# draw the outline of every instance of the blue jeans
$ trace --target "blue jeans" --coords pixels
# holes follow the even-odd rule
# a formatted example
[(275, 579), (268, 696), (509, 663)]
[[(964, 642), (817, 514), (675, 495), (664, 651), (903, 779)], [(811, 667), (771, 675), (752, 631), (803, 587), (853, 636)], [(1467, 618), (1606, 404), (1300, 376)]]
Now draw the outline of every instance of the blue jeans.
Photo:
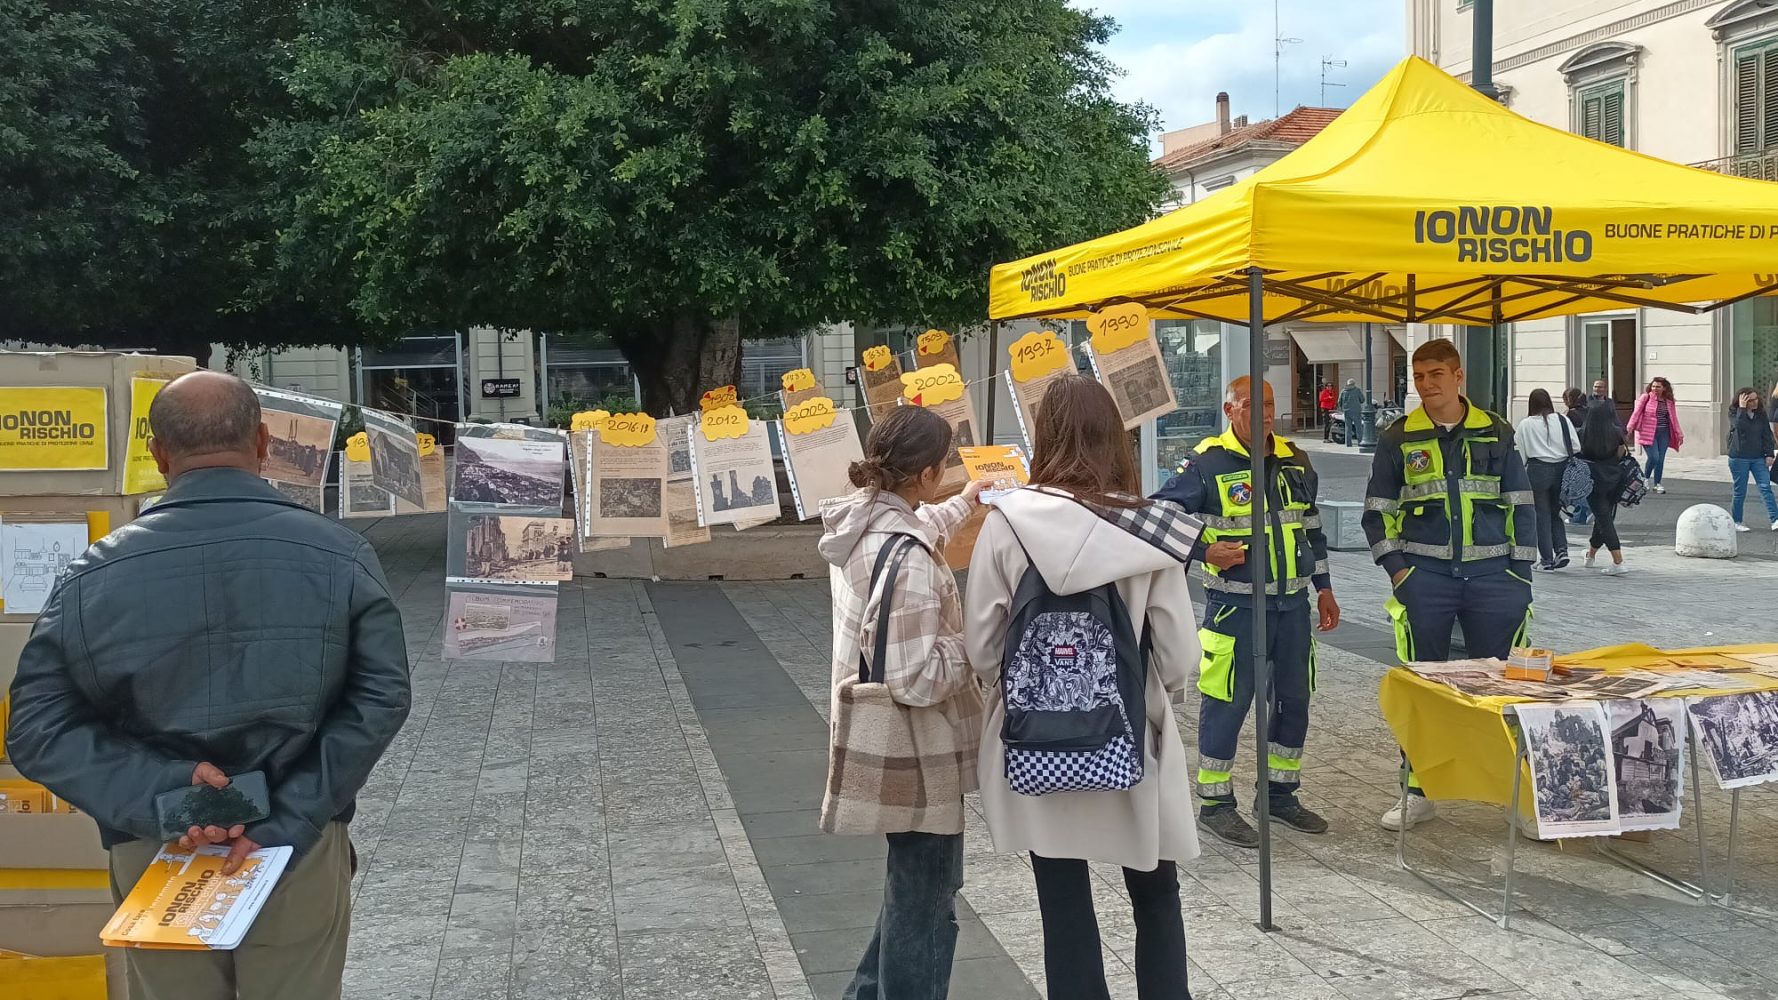
[(1668, 431), (1657, 431), (1653, 443), (1648, 446), (1644, 474), (1652, 486), (1661, 484), (1665, 456), (1670, 446), (1670, 437)]
[(1743, 516), (1746, 494), (1747, 480), (1750, 476), (1762, 495), (1772, 521), (1778, 522), (1778, 502), (1775, 498), (1769, 471), (1764, 459), (1728, 458), (1733, 486), (1732, 516), (1735, 522), (1740, 523)]
[(843, 995), (844, 1000), (947, 1000), (958, 930), (954, 897), (963, 884), (963, 838), (961, 834), (888, 833), (888, 855), (883, 900), (875, 930), (854, 975)]

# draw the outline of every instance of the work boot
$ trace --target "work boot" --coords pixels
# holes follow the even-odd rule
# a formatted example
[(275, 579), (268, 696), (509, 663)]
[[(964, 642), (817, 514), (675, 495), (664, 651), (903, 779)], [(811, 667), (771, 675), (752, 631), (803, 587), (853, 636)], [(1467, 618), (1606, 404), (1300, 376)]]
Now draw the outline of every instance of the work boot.
[(1258, 848), (1260, 838), (1256, 830), (1240, 815), (1234, 804), (1205, 805), (1200, 810), (1199, 825), (1217, 839), (1232, 846), (1250, 849)]
[(1271, 821), (1282, 823), (1295, 830), (1310, 834), (1323, 834), (1328, 831), (1329, 825), (1326, 819), (1303, 805), (1295, 798), (1271, 802), (1269, 813)]

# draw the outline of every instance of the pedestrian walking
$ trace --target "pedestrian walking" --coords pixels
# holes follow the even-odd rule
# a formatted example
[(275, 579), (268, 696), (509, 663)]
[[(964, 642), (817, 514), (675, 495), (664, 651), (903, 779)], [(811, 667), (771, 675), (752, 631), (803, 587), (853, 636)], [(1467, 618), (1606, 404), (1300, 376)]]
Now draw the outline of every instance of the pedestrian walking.
[(1738, 390), (1735, 406), (1730, 411), (1726, 449), (1733, 487), (1732, 515), (1738, 531), (1750, 531), (1743, 521), (1748, 479), (1752, 480), (1761, 494), (1772, 522), (1771, 529), (1778, 532), (1778, 500), (1774, 499), (1770, 470), (1778, 450), (1768, 412), (1764, 412), (1757, 390), (1749, 387)]
[(1578, 433), (1564, 416), (1556, 415), (1548, 392), (1540, 388), (1530, 392), (1528, 414), (1518, 425), (1515, 432), (1516, 444), (1525, 460), (1537, 518), (1537, 541), (1540, 558), (1538, 568), (1553, 571), (1570, 565), (1566, 531), (1561, 514), (1563, 477), (1570, 460), (1578, 451)]
[[(1584, 423), (1588, 401), (1588, 397), (1578, 388), (1571, 388), (1565, 391), (1563, 399), (1567, 416), (1577, 437)], [(1572, 504), (1569, 524), (1588, 524), (1591, 520), (1591, 509), (1588, 499), (1584, 498)]]
[(1602, 548), (1609, 552), (1613, 563), (1603, 568), (1604, 575), (1615, 576), (1625, 573), (1621, 542), (1615, 525), (1616, 515), (1628, 472), (1623, 461), (1628, 453), (1628, 437), (1617, 421), (1615, 406), (1609, 401), (1594, 400), (1589, 406), (1581, 433), (1581, 457), (1591, 468), (1594, 486), (1589, 501), (1594, 520), (1584, 565), (1594, 569), (1597, 552)]
[[(1331, 441), (1331, 417), (1336, 407), (1336, 395), (1331, 382), (1323, 382), (1318, 397), (1318, 407), (1321, 417), (1324, 434), (1324, 441)], [(1348, 434), (1351, 432), (1348, 426)]]
[(1638, 399), (1626, 428), (1631, 441), (1646, 451), (1645, 475), (1655, 493), (1665, 494), (1662, 480), (1667, 450), (1680, 450), (1684, 437), (1678, 418), (1671, 382), (1663, 377), (1654, 377)]
[[(1200, 657), (1178, 526), (1196, 523), (1173, 505), (1142, 500), (1129, 436), (1110, 394), (1091, 378), (1067, 374), (1054, 383), (1035, 419), (1031, 486), (1002, 497), (985, 521), (972, 558), (966, 605), (970, 660), (991, 691), (984, 749), (980, 759), (982, 803), (996, 851), (1030, 851), (1042, 919), (1047, 995), (1057, 1000), (1108, 997), (1089, 861), (1122, 866), (1136, 926), (1134, 965), (1139, 1000), (1174, 1000), (1190, 996), (1177, 864), (1200, 853), (1188, 795), (1189, 765), (1172, 710), (1173, 697), (1184, 692)], [(1056, 790), (1033, 794), (1022, 769), (1020, 791), (1013, 786), (1014, 765), (1030, 761), (1007, 741), (1036, 735), (1025, 725), (1081, 717), (1066, 709), (1104, 704), (1114, 727), (1130, 730), (1136, 746), (1123, 745), (1129, 758), (1139, 754), (1139, 774), (1122, 764), (1106, 772), (1124, 780), (1075, 785), (1103, 790)], [(1046, 632), (1032, 649), (1032, 631), (1008, 637), (1034, 600), (1110, 609), (1126, 634), (1114, 655), (1093, 623), (1101, 620), (1088, 610), (1065, 614), (1090, 628)], [(1059, 677), (1035, 691), (1001, 682), (1025, 682), (1033, 662), (1055, 664), (1116, 659), (1119, 683), (1071, 693)], [(1034, 716), (1030, 709), (1046, 706), (1062, 711)], [(1134, 683), (1124, 684), (1126, 665), (1134, 667)], [(1184, 533), (1185, 556), (1196, 539)], [(1146, 636), (1146, 656), (1134, 638)]]
[(952, 446), (952, 426), (930, 409), (908, 406), (895, 409), (871, 427), (861, 460), (848, 470), (856, 492), (824, 504), (820, 553), (829, 564), (834, 623), (829, 778), (821, 815), (822, 830), (832, 833), (885, 835), (888, 848), (884, 895), (876, 927), (844, 995), (847, 1000), (944, 1000), (948, 993), (956, 939), (955, 896), (963, 884), (963, 796), (977, 787), (975, 760), (981, 732), (984, 700), (966, 657), (960, 596), (943, 554), (943, 543), (971, 514), (982, 484), (973, 483), (960, 495), (935, 504)]
[(34, 625), (13, 681), (7, 747), (18, 770), (94, 817), (110, 857), (110, 888), (120, 904), (164, 846), (153, 805), (157, 794), (201, 783), (225, 789), (233, 776), (262, 771), (271, 802), (268, 819), (231, 828), (191, 827), (179, 845), (228, 845), (227, 874), (258, 847), (290, 846), (293, 858), (238, 949), (232, 951), (125, 949), (130, 996), (136, 1000), (306, 1000), (341, 997), (355, 856), (347, 834), (357, 794), (408, 715), (411, 693), (403, 625), (372, 546), (359, 534), (289, 500), (259, 477), (270, 439), (253, 389), (230, 374), (196, 371), (168, 382), (149, 408), (150, 453), (169, 484), (162, 500), (140, 518), (97, 542), (69, 566)]
[(1778, 437), (1778, 383), (1774, 383), (1767, 405), (1767, 415), (1775, 436)]
[[(1324, 633), (1338, 626), (1340, 613), (1329, 577), (1326, 542), (1317, 506), (1318, 478), (1307, 456), (1284, 437), (1272, 434), (1276, 403), (1269, 383), (1262, 389), (1268, 517), (1259, 549), (1251, 533), (1251, 379), (1245, 375), (1228, 384), (1223, 409), (1229, 430), (1200, 442), (1154, 499), (1171, 501), (1204, 520), (1205, 555), (1193, 568), (1206, 589), (1206, 606), (1199, 635), (1203, 653), (1198, 681), (1200, 705), (1197, 782), (1200, 826), (1225, 843), (1256, 849), (1260, 836), (1238, 811), (1232, 773), (1240, 735), (1254, 696), (1252, 625), (1256, 606), (1269, 609), (1268, 654), (1274, 666), (1270, 732), (1264, 783), (1272, 819), (1309, 834), (1326, 833), (1329, 823), (1298, 800), (1316, 657), (1311, 621)], [(1272, 569), (1265, 594), (1256, 597), (1250, 567), (1262, 557)]]
[[(1535, 505), (1522, 458), (1514, 447), (1514, 431), (1504, 418), (1472, 404), (1460, 391), (1465, 381), (1460, 355), (1451, 341), (1436, 338), (1417, 348), (1412, 357), (1413, 377), (1423, 405), (1389, 427), (1375, 452), (1362, 521), (1374, 559), (1390, 576), (1393, 593), (1386, 605), (1395, 627), (1398, 655), (1403, 662), (1448, 660), (1454, 626), (1461, 625), (1470, 657), (1507, 659), (1513, 646), (1525, 644), (1532, 595), (1531, 564), (1538, 558)], [(1412, 827), (1435, 813), (1410, 770), (1407, 802), (1393, 805), (1380, 822), (1389, 831)]]
[(1365, 394), (1358, 386), (1355, 379), (1348, 379), (1340, 398), (1340, 406), (1344, 417), (1345, 431), (1345, 443), (1350, 447), (1358, 447), (1363, 436), (1361, 425)]

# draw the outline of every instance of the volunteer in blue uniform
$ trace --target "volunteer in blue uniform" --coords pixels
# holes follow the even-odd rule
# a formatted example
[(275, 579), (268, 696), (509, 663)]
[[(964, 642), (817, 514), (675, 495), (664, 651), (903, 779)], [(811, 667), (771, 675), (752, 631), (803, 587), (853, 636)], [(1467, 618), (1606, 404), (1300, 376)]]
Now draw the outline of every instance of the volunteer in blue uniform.
[[(1255, 598), (1248, 559), (1257, 556), (1251, 543), (1251, 379), (1242, 376), (1228, 386), (1223, 409), (1230, 430), (1202, 441), (1154, 498), (1173, 501), (1203, 519), (1202, 556), (1192, 567), (1208, 591), (1201, 640), (1198, 795), (1201, 827), (1225, 843), (1256, 848), (1259, 834), (1238, 812), (1232, 772), (1240, 734), (1255, 686), (1251, 637)], [(1271, 818), (1306, 833), (1325, 833), (1328, 822), (1296, 799), (1316, 672), (1309, 589), (1318, 591), (1315, 614), (1322, 632), (1337, 627), (1340, 612), (1330, 586), (1326, 544), (1316, 503), (1317, 477), (1305, 454), (1272, 432), (1275, 401), (1270, 384), (1263, 387), (1263, 417), (1267, 438), (1265, 556), (1268, 560), (1266, 605), (1269, 609), (1267, 643), (1274, 668), (1266, 774)]]
[[(1531, 565), (1538, 556), (1534, 499), (1511, 425), (1498, 415), (1475, 406), (1461, 394), (1464, 378), (1460, 356), (1451, 341), (1437, 338), (1417, 348), (1412, 357), (1413, 379), (1423, 405), (1390, 426), (1379, 438), (1367, 491), (1363, 524), (1374, 560), (1391, 576), (1393, 595), (1387, 604), (1395, 629), (1398, 655), (1403, 662), (1449, 660), (1453, 628), (1461, 624), (1468, 657), (1506, 659), (1514, 645), (1524, 645), (1532, 600)], [(1381, 819), (1386, 830), (1408, 828), (1433, 816), (1434, 810), (1411, 776), (1406, 812), (1398, 801)]]

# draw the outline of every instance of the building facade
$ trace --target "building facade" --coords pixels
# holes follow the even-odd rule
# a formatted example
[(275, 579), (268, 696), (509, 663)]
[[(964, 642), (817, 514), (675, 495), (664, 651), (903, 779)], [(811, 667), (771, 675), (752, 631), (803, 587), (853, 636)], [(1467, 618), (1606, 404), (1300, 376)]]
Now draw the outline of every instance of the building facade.
[[(1778, 4), (1760, 0), (1554, 0), (1543, 4), (1496, 4), (1494, 76), (1510, 109), (1536, 121), (1659, 158), (1778, 181)], [(1637, 307), (1581, 317), (1515, 324), (1504, 331), (1415, 327), (1410, 337), (1451, 336), (1465, 355), (1473, 398), (1517, 416), (1531, 390), (1588, 386), (1601, 377), (1624, 414), (1651, 377), (1665, 377), (1673, 385), (1689, 456), (1721, 455), (1724, 446), (1722, 413), (1741, 385), (1768, 391), (1778, 382), (1778, 298), (1756, 298), (1704, 317)], [(1468, 0), (1407, 0), (1408, 37), (1412, 52), (1467, 80), (1471, 67), (1471, 23)], [(1487, 150), (1452, 150), (1451, 155), (1486, 156)]]

